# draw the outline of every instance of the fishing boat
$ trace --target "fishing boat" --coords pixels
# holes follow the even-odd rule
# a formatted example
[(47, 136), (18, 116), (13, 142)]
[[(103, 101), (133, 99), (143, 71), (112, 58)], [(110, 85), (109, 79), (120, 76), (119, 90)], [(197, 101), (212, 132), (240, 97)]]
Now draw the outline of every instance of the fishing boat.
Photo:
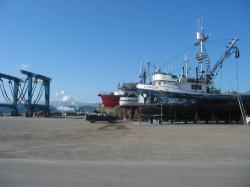
[(234, 38), (230, 40), (224, 52), (212, 68), (211, 65), (211, 61), (206, 50), (206, 43), (209, 39), (210, 35), (206, 35), (202, 26), (199, 24), (196, 36), (195, 46), (199, 49), (196, 56), (197, 65), (195, 69), (196, 73), (195, 77), (189, 76), (189, 71), (187, 55), (185, 55), (185, 65), (182, 69), (182, 75), (180, 76), (170, 73), (163, 72), (161, 69), (154, 69), (152, 76), (152, 82), (146, 80), (145, 72), (142, 72), (142, 80), (136, 85), (138, 96), (138, 107), (141, 115), (148, 115), (161, 114), (165, 120), (192, 120), (196, 122), (199, 120), (207, 120), (205, 121), (213, 120), (217, 121), (222, 120), (226, 122), (236, 121), (236, 122), (241, 120), (241, 111), (238, 102), (238, 95), (240, 95), (246, 115), (249, 115), (250, 109), (250, 94), (238, 94), (238, 92), (221, 92), (221, 90), (215, 88), (214, 83), (214, 78), (215, 78), (226, 59), (233, 55), (238, 59), (240, 56), (240, 52), (237, 46), (238, 39)]

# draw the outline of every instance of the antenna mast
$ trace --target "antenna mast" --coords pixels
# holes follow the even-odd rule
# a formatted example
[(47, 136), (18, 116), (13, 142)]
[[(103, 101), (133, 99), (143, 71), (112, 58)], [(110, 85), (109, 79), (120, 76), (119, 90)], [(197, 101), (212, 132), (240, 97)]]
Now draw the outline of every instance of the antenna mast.
[(196, 60), (198, 61), (197, 72), (197, 79), (203, 80), (203, 79), (207, 77), (206, 75), (210, 74), (210, 60), (206, 51), (205, 44), (205, 43), (209, 37), (209, 35), (205, 35), (203, 25), (203, 18), (199, 18), (197, 21), (197, 25), (196, 40), (195, 45), (199, 47), (199, 51), (196, 54)]
[(187, 52), (185, 52), (184, 62), (185, 64), (185, 77), (188, 78), (188, 60), (189, 62)]
[(146, 82), (147, 75), (145, 67), (145, 63), (144, 59), (142, 59), (141, 64), (140, 72), (139, 77), (139, 82), (145, 84)]

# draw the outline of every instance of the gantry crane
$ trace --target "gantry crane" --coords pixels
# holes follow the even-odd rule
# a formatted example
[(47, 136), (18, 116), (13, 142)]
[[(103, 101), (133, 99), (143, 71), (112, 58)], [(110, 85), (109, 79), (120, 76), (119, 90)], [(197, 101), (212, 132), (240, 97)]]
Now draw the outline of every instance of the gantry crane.
[[(50, 86), (51, 78), (38, 74), (23, 70), (20, 70), (22, 74), (26, 75), (28, 77), (23, 80), (16, 77), (0, 73), (0, 95), (2, 95), (5, 101), (4, 103), (0, 103), (0, 107), (7, 107), (12, 109), (11, 111), (11, 115), (14, 116), (18, 115), (18, 112), (17, 107), (19, 104), (23, 105), (26, 109), (26, 116), (29, 117), (33, 116), (34, 112), (43, 112), (43, 116), (48, 116), (50, 111), (49, 105), (50, 101)], [(3, 79), (7, 80), (9, 84), (9, 90), (6, 89)], [(44, 91), (44, 104), (40, 104), (40, 100), (43, 94)], [(40, 88), (37, 94), (35, 94), (38, 82), (39, 84), (40, 82)]]
[[(33, 112), (41, 110), (44, 111), (44, 115), (47, 116), (49, 115), (50, 92), (50, 84), (51, 78), (38, 74), (34, 73), (24, 70), (20, 70), (23, 75), (24, 73), (27, 77), (28, 83), (27, 87), (28, 89), (28, 98), (25, 105), (27, 109), (26, 116), (29, 117), (33, 116)], [(31, 99), (33, 99), (34, 88), (33, 85), (37, 83), (38, 80), (42, 81), (42, 83), (37, 97), (34, 101)], [(38, 102), (40, 99), (42, 94), (42, 90), (44, 87), (45, 93), (45, 98), (44, 96), (45, 102), (45, 104), (43, 105), (38, 103)]]

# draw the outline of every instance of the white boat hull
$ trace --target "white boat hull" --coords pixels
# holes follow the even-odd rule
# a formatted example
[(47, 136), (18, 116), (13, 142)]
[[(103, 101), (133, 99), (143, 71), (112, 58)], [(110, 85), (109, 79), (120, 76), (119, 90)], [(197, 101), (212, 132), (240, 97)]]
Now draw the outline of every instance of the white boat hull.
[(119, 105), (122, 107), (127, 107), (138, 106), (138, 97), (120, 97)]

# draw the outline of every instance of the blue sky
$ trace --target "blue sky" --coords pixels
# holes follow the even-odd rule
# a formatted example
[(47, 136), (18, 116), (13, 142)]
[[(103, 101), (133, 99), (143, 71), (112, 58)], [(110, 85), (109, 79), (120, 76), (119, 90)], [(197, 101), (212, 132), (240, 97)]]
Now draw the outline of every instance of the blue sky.
[[(151, 63), (161, 66), (186, 48), (195, 42), (196, 22), (198, 17), (203, 17), (206, 32), (212, 34), (211, 40), (218, 39), (218, 43), (212, 43), (207, 48), (213, 64), (223, 54), (225, 42), (220, 44), (219, 39), (228, 39), (237, 36), (240, 40), (238, 44), (241, 51), (241, 57), (238, 61), (239, 69), (240, 91), (250, 90), (250, 76), (249, 72), (250, 54), (250, 20), (250, 1), (246, 0), (230, 1), (196, 1), (174, 0), (170, 1), (156, 0), (55, 0), (5, 0), (0, 0), (0, 72), (22, 77), (19, 71), (21, 67), (31, 71), (46, 75), (53, 79), (51, 86), (51, 98), (55, 97), (56, 92), (64, 90), (76, 100), (84, 102), (94, 102), (99, 101), (97, 94), (101, 91), (111, 91), (115, 90), (119, 82), (137, 82), (140, 62), (143, 57), (149, 59)], [(235, 58), (229, 58), (225, 64), (221, 76), (217, 77), (216, 85), (224, 89), (236, 89), (235, 78)], [(171, 64), (171, 70), (180, 75), (184, 55)], [(189, 54), (190, 63), (195, 63), (192, 50)]]

